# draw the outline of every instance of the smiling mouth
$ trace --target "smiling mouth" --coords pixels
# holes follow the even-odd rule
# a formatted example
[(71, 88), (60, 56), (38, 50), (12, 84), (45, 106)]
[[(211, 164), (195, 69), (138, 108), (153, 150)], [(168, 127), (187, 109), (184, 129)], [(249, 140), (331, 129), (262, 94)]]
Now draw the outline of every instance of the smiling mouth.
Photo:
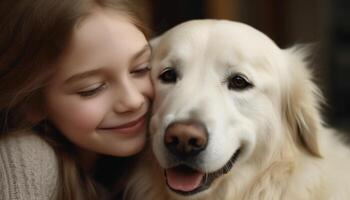
[(113, 127), (109, 127), (99, 128), (102, 130), (117, 129), (124, 129), (131, 128), (139, 124), (139, 123), (144, 121), (146, 116), (146, 114), (137, 119), (133, 121), (117, 126)]
[(176, 193), (183, 195), (192, 195), (208, 189), (214, 180), (225, 174), (229, 172), (240, 155), (241, 149), (239, 148), (231, 157), (229, 161), (220, 169), (214, 172), (210, 173), (205, 173), (192, 168), (186, 165), (182, 164), (165, 170), (166, 183), (169, 189), (170, 189)]

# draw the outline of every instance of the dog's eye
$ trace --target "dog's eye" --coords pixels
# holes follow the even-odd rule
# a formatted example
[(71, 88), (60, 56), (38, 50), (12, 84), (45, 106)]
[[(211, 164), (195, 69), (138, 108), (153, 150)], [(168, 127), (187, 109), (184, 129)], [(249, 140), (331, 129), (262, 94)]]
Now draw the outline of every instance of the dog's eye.
[(166, 68), (159, 76), (158, 78), (164, 83), (174, 83), (176, 82), (178, 78), (178, 74), (176, 70), (173, 68)]
[(253, 86), (243, 75), (237, 74), (235, 75), (233, 75), (228, 78), (228, 89), (233, 90), (243, 90), (247, 88), (249, 88)]

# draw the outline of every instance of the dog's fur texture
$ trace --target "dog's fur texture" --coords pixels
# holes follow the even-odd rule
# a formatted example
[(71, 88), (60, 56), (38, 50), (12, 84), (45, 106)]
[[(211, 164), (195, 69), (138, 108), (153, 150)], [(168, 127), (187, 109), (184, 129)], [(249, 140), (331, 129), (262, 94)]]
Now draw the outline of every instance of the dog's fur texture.
[[(300, 46), (287, 49), (281, 49), (265, 35), (249, 26), (236, 22), (221, 20), (194, 20), (178, 25), (152, 41), (153, 54), (151, 74), (156, 88), (156, 93), (150, 127), (150, 147), (140, 158), (140, 162), (131, 179), (126, 194), (126, 199), (143, 200), (310, 200), (350, 200), (350, 152), (333, 130), (326, 128), (320, 116), (321, 93), (312, 80), (311, 71), (307, 65), (308, 50)], [(218, 170), (224, 166), (238, 148), (242, 151), (229, 172), (215, 179), (208, 189), (189, 195), (178, 194), (168, 188), (163, 171), (176, 163), (164, 144), (164, 133), (168, 125), (176, 121), (201, 121), (208, 131), (208, 145), (193, 161), (198, 170), (208, 173)], [(251, 83), (250, 87), (242, 89), (232, 89), (227, 86), (235, 74), (241, 74)], [(160, 80), (160, 75), (167, 69), (174, 69), (178, 75), (175, 83), (165, 83)]]

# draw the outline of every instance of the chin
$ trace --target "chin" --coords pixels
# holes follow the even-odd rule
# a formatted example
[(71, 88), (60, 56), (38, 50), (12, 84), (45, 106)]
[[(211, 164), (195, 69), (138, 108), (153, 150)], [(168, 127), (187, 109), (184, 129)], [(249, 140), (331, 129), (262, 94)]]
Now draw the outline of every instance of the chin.
[(145, 146), (146, 142), (146, 138), (145, 136), (141, 136), (143, 137), (136, 138), (130, 141), (121, 142), (117, 144), (113, 145), (116, 147), (115, 156), (125, 157), (130, 156), (132, 156), (141, 152)]

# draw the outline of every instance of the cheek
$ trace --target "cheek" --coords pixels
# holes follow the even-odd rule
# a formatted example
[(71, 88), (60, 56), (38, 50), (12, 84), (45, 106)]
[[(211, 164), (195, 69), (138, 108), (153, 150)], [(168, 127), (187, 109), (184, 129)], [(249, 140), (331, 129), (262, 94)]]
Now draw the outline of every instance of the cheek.
[(104, 109), (103, 104), (99, 104), (98, 102), (89, 100), (87, 101), (72, 98), (64, 101), (55, 101), (50, 104), (48, 116), (51, 121), (60, 129), (64, 129), (60, 131), (75, 129), (76, 131), (80, 130), (84, 130), (95, 129), (103, 119), (103, 111)]
[(151, 100), (153, 100), (154, 96), (154, 87), (152, 82), (151, 81), (150, 76), (145, 76), (144, 78), (137, 80), (135, 80), (134, 84), (135, 84), (140, 92), (146, 97)]
[(72, 124), (74, 124), (79, 128), (86, 128), (95, 127), (99, 124), (103, 117), (101, 115), (101, 107), (97, 107), (92, 105), (91, 106), (87, 105), (80, 105), (70, 109), (72, 113), (72, 114), (68, 116), (68, 120), (70, 120)]

